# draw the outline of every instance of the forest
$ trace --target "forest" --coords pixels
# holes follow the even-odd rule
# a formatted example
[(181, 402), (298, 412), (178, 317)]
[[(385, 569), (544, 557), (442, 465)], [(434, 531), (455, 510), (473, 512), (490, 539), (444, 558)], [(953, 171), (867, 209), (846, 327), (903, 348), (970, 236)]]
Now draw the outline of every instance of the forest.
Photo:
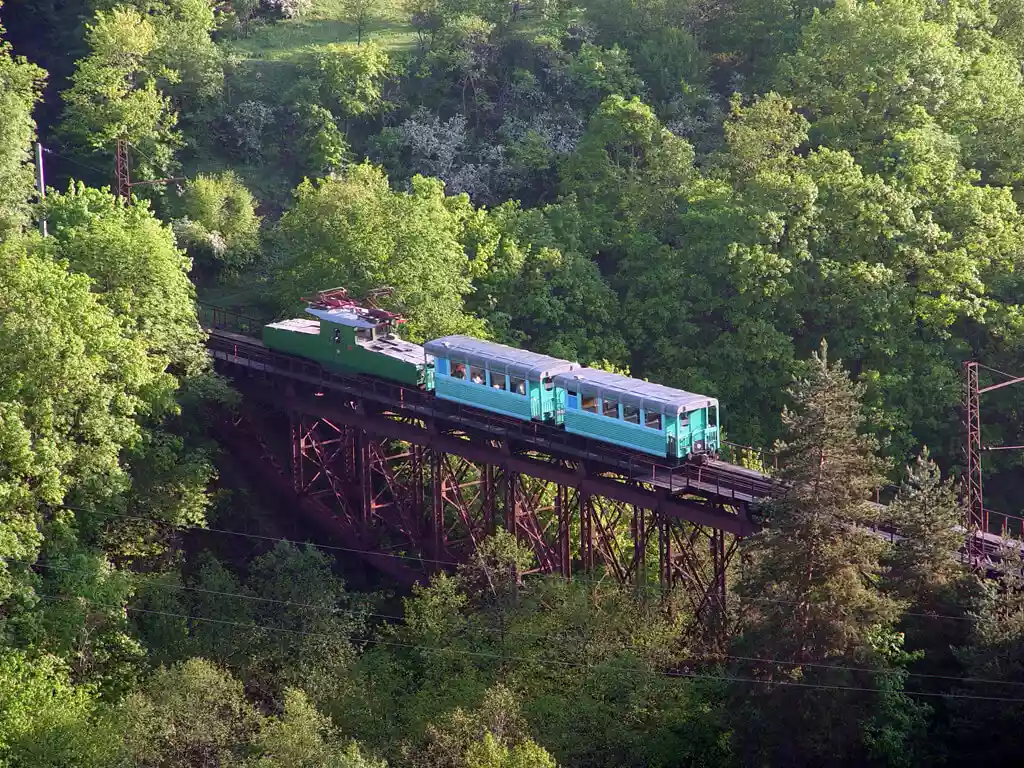
[[(1016, 764), (1024, 745), (1024, 561), (1009, 547), (989, 572), (971, 570), (954, 554), (961, 544), (961, 365), (968, 359), (1020, 375), (1024, 368), (1024, 11), (1018, 0), (61, 0), (0, 1), (0, 767), (554, 768)], [(762, 530), (740, 542), (721, 631), (705, 632), (675, 591), (638, 590), (604, 577), (568, 580), (533, 571), (533, 552), (500, 528), (471, 560), (406, 590), (295, 527), (248, 483), (209, 429), (215, 414), (239, 407), (240, 394), (207, 357), (196, 301), (215, 303), (264, 321), (298, 314), (310, 292), (345, 285), (356, 297), (385, 285), (412, 341), (461, 332), (718, 397), (728, 440), (775, 451), (781, 490), (758, 511)], [(984, 443), (1023, 443), (1021, 396), (1010, 386), (984, 398)], [(985, 505), (1017, 515), (1020, 454), (985, 454)], [(901, 538), (872, 536), (881, 512), (869, 502), (881, 485), (897, 488), (884, 513)], [(115, 185), (118, 146), (129, 156), (130, 200)]]

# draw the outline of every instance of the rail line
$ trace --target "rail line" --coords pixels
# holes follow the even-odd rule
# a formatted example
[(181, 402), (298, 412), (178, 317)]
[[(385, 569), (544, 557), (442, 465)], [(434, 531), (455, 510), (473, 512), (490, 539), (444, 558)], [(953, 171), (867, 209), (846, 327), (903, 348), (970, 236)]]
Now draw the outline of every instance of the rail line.
[[(546, 423), (521, 421), (434, 397), (426, 391), (368, 376), (327, 371), (319, 363), (271, 351), (254, 335), (261, 325), (255, 321), (226, 311), (201, 305), (208, 348), (213, 359), (268, 377), (284, 379), (321, 398), (330, 391), (373, 404), (381, 410), (405, 419), (419, 419), (442, 431), (455, 429), (503, 444), (517, 455), (541, 454), (585, 466), (588, 475), (615, 479), (621, 482), (647, 486), (673, 498), (700, 497), (717, 506), (703, 521), (745, 536), (757, 529), (746, 516), (746, 509), (777, 491), (777, 482), (766, 473), (720, 460), (710, 460), (702, 464), (683, 462), (675, 463), (566, 432)], [(985, 531), (965, 532), (965, 546), (970, 540), (989, 562), (995, 561), (1006, 547), (1018, 546), (1024, 555), (1024, 543)], [(902, 538), (891, 526), (882, 526), (875, 530), (878, 535), (894, 542)], [(720, 505), (729, 505), (739, 510), (739, 515), (724, 514)], [(704, 517), (693, 504), (690, 511)], [(387, 436), (403, 439), (396, 433)]]
[(422, 390), (367, 376), (342, 374), (326, 370), (318, 363), (274, 352), (252, 337), (212, 328), (209, 332), (208, 348), (214, 358), (261, 373), (286, 378), (326, 392), (332, 391), (370, 401), (401, 414), (437, 420), (499, 439), (510, 440), (553, 456), (587, 462), (600, 474), (615, 474), (627, 480), (660, 488), (671, 494), (699, 493), (711, 495), (724, 502), (752, 503), (770, 494), (774, 483), (768, 475), (721, 461), (710, 461), (702, 465), (684, 462), (672, 463), (576, 435), (540, 422), (525, 422), (436, 398)]

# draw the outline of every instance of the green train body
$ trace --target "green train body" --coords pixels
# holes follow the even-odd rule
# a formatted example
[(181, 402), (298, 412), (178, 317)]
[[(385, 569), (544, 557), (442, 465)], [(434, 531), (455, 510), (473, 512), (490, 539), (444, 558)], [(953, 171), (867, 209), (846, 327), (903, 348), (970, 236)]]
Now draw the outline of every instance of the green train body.
[(327, 369), (342, 373), (356, 373), (376, 376), (408, 385), (433, 389), (433, 366), (428, 364), (422, 347), (401, 339), (395, 334), (391, 323), (357, 311), (358, 308), (324, 309), (309, 308), (315, 318), (299, 318), (284, 320), (264, 326), (262, 334), (264, 345), (272, 350), (316, 361)]
[(443, 399), (528, 421), (543, 421), (575, 434), (672, 460), (717, 454), (721, 444), (718, 401), (713, 398), (584, 367), (579, 364), (466, 336), (451, 336), (428, 341), (422, 346), (400, 339), (393, 329), (402, 319), (394, 313), (353, 302), (342, 288), (319, 293), (306, 310), (313, 318), (295, 318), (272, 323), (263, 328), (263, 342), (269, 349), (320, 363), (324, 368), (341, 373), (369, 375), (424, 389)]

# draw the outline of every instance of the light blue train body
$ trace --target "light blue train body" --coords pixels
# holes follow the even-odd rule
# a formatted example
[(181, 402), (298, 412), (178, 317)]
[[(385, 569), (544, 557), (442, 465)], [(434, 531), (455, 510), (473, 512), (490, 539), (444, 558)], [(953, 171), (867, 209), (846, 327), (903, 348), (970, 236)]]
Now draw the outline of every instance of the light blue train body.
[(277, 351), (314, 359), (329, 368), (382, 377), (435, 392), (436, 397), (526, 421), (535, 420), (562, 427), (570, 433), (656, 456), (677, 459), (716, 454), (720, 447), (719, 404), (713, 398), (583, 366), (576, 363), (458, 334), (428, 341), (422, 347), (400, 340), (393, 331), (400, 318), (393, 313), (361, 307), (342, 288), (320, 293), (307, 312), (316, 317), (281, 321), (264, 327), (264, 344)]

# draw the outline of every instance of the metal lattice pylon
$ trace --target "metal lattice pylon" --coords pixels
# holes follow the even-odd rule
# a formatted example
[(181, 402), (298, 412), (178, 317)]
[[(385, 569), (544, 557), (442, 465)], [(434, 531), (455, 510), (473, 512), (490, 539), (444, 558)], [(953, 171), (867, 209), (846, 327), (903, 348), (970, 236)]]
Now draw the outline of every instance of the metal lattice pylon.
[(987, 521), (983, 501), (981, 457), (980, 396), (977, 362), (967, 361), (964, 365), (964, 413), (966, 436), (965, 448), (966, 469), (964, 483), (964, 499), (969, 539), (968, 552), (972, 563), (978, 561), (982, 555), (980, 539), (974, 534), (978, 532), (987, 532)]
[(128, 144), (126, 140), (122, 139), (116, 140), (115, 155), (116, 194), (118, 198), (126, 202), (130, 201), (131, 187), (129, 168), (129, 163)]

